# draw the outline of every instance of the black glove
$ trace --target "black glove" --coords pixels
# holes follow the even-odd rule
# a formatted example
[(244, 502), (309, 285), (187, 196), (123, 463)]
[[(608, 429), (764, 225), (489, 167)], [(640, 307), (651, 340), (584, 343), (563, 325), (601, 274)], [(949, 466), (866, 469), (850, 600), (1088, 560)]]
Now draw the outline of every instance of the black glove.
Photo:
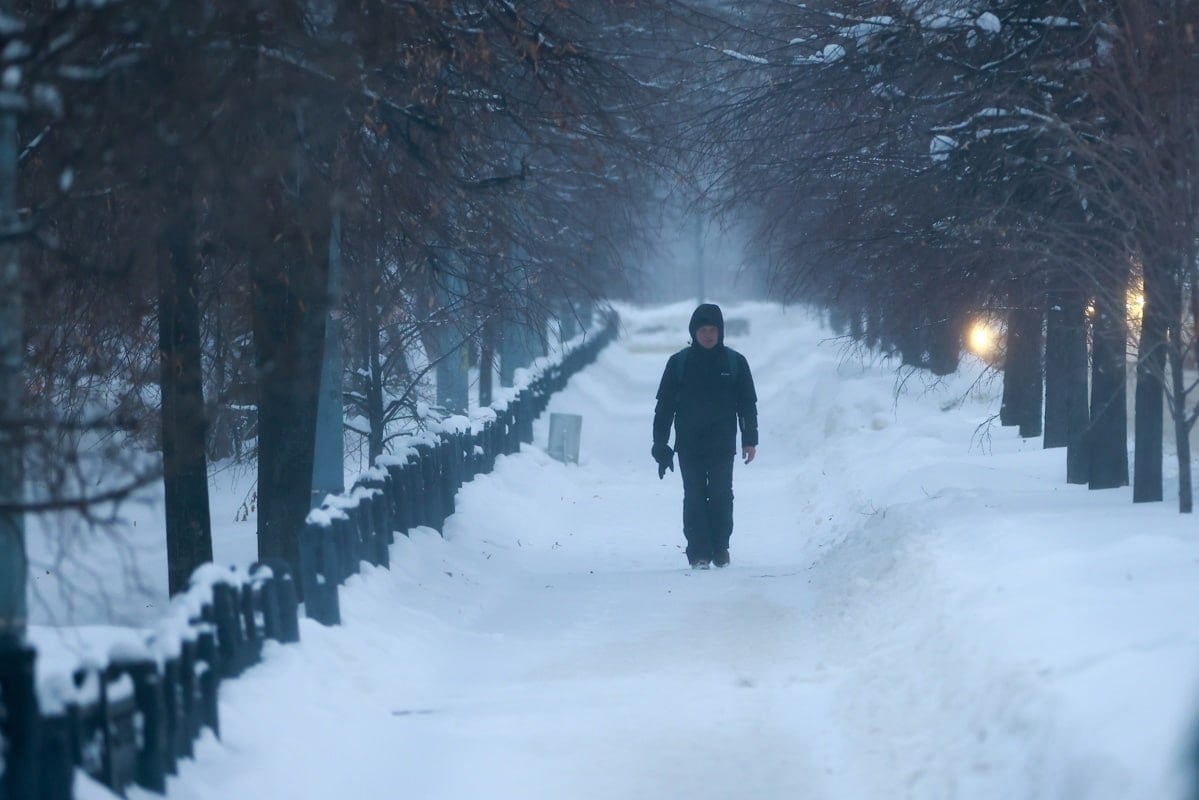
[(674, 452), (666, 443), (655, 443), (652, 448), (651, 454), (658, 465), (659, 478), (663, 479), (667, 469), (674, 471)]

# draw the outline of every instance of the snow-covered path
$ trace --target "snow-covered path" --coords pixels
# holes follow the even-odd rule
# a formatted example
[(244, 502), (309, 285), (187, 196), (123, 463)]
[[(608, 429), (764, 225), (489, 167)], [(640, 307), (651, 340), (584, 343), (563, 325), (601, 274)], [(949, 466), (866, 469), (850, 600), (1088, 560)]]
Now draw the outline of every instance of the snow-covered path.
[(762, 445), (752, 466), (737, 465), (732, 568), (689, 572), (681, 552), (681, 485), (675, 472), (660, 482), (648, 453), (653, 396), (667, 354), (685, 343), (688, 306), (626, 313), (626, 334), (554, 399), (549, 410), (583, 414), (582, 463), (564, 466), (545, 456), (546, 417), (536, 426), (536, 444), (465, 487), (444, 539), (424, 529), (396, 543), (390, 572), (374, 569), (352, 579), (342, 594), (344, 626), (328, 629), (305, 623), (300, 646), (272, 647), (265, 662), (222, 689), (222, 740), (207, 739), (170, 785), (171, 798), (605, 798), (1131, 798), (1168, 796), (1199, 673), (1198, 568), (1186, 529), (1169, 508), (1133, 509), (1122, 492), (1098, 494), (1061, 484), (1056, 455), (999, 430), (988, 448), (972, 438), (995, 404), (987, 390), (966, 395), (967, 378), (893, 402), (894, 374), (849, 360), (801, 312), (748, 305), (726, 314), (750, 319), (749, 335), (729, 341), (751, 360), (760, 398)]

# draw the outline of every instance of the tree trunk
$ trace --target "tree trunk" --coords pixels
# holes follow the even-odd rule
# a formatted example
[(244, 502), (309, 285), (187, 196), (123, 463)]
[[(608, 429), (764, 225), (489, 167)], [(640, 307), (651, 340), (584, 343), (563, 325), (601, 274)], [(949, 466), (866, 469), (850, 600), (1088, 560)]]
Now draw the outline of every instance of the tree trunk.
[(843, 309), (837, 305), (835, 305), (829, 308), (828, 315), (828, 326), (832, 332), (839, 336), (843, 336), (846, 334), (848, 325), (846, 315)]
[(173, 217), (165, 229), (157, 260), (159, 288), (159, 324), (162, 444), (169, 593), (184, 591), (195, 568), (213, 560), (207, 474), (206, 443), (207, 429), (203, 394), (202, 341), (196, 282), (198, 266), (190, 192), (177, 182), (173, 196), (183, 207), (171, 210)]
[(1181, 345), (1180, 331), (1182, 326), (1182, 319), (1172, 320), (1170, 332), (1171, 344), (1167, 351), (1171, 373), (1171, 390), (1174, 415), (1175, 442), (1179, 474), (1179, 513), (1193, 513), (1193, 484), (1191, 466), (1191, 454), (1189, 438), (1190, 426), (1187, 419), (1187, 396), (1184, 372), (1184, 349)]
[(1090, 424), (1088, 435), (1089, 464), (1088, 483), (1090, 489), (1116, 488), (1128, 484), (1126, 359), (1125, 276), (1118, 276), (1116, 281), (1096, 297), (1093, 336)]
[(928, 369), (932, 374), (940, 376), (949, 375), (955, 372), (959, 365), (961, 353), (963, 322), (951, 315), (930, 325), (928, 351)]
[(310, 507), (316, 507), (326, 495), (340, 495), (345, 489), (344, 425), (342, 335), (340, 298), (341, 284), (340, 214), (333, 212), (330, 224), (327, 270), (329, 275), (326, 292), (326, 315), (318, 397), (316, 427), (314, 435), (314, 459)]
[(908, 317), (903, 319), (901, 325), (894, 330), (895, 343), (900, 355), (901, 365), (919, 368), (923, 368), (926, 364), (924, 332), (921, 327), (922, 321)]
[(469, 345), (464, 334), (462, 299), (469, 293), (465, 281), (452, 271), (446, 271), (439, 276), (439, 284), (435, 290), (436, 301), (440, 309), (439, 320), (433, 331), (436, 338), (439, 357), (436, 368), (437, 404), (445, 411), (452, 414), (465, 415), (469, 413)]
[[(1175, 411), (1175, 433), (1179, 474), (1179, 513), (1193, 513), (1193, 486), (1191, 460), (1190, 435), (1192, 424), (1188, 407), (1188, 397), (1184, 374), (1185, 362), (1188, 349), (1184, 342), (1181, 287), (1177, 282), (1171, 287), (1176, 293), (1174, 300), (1177, 304), (1177, 312), (1172, 315), (1171, 330), (1172, 345), (1169, 350)], [(1199, 280), (1194, 246), (1192, 244), (1184, 259), (1183, 275), (1187, 286), (1196, 287)], [(1199, 325), (1199, 298), (1193, 288), (1190, 294), (1190, 311), (1192, 324)]]
[(1069, 327), (1074, 321), (1067, 318), (1068, 299), (1066, 291), (1054, 290), (1048, 294), (1045, 349), (1045, 412), (1043, 440), (1043, 448), (1066, 447), (1069, 443), (1069, 406), (1070, 347), (1072, 343)]
[(1163, 477), (1162, 473), (1164, 421), (1163, 416), (1164, 387), (1163, 383), (1166, 359), (1166, 339), (1169, 320), (1167, 307), (1169, 275), (1162, 272), (1165, 268), (1158, 257), (1149, 257), (1144, 262), (1144, 300), (1136, 374), (1134, 418), (1134, 449), (1133, 502), (1154, 502), (1163, 500)]
[(1039, 436), (1042, 430), (1042, 399), (1043, 389), (1042, 366), (1042, 335), (1043, 315), (1038, 295), (1034, 295), (1038, 303), (1021, 298), (1012, 305), (1008, 321), (1003, 396), (1000, 413), (1001, 424), (1019, 426), (1020, 436), (1027, 438)]
[[(23, 355), (23, 316), (21, 274), (18, 248), (14, 242), (0, 242), (0, 503), (10, 505), (10, 510), (0, 511), (0, 652), (10, 651), (22, 646), (26, 631), (27, 556), (25, 546), (23, 513), (18, 508), (24, 498), (22, 423), (24, 412)], [(0, 224), (7, 226), (15, 221), (17, 150), (15, 114), (7, 111), (0, 114)]]
[(1080, 485), (1089, 483), (1089, 434), (1090, 422), (1088, 402), (1088, 373), (1089, 367), (1086, 310), (1086, 301), (1081, 292), (1071, 291), (1061, 295), (1059, 299), (1063, 312), (1061, 321), (1063, 338), (1060, 348), (1063, 354), (1060, 360), (1064, 374), (1065, 392), (1065, 412), (1067, 420), (1066, 461), (1067, 483)]
[(852, 340), (856, 342), (861, 342), (865, 340), (865, 328), (862, 311), (856, 307), (854, 307), (849, 317), (848, 328), (849, 335)]
[(884, 345), (882, 331), (884, 327), (881, 317), (882, 311), (879, 307), (871, 307), (866, 309), (865, 314), (865, 322), (863, 328), (863, 335), (862, 339), (870, 349), (879, 349)]
[(494, 353), (495, 349), (493, 332), (494, 328), (492, 323), (487, 322), (482, 329), (482, 339), (479, 362), (479, 375), (478, 402), (480, 408), (485, 408), (491, 405), (493, 400)]
[(365, 344), (366, 372), (368, 376), (365, 390), (367, 415), (369, 427), (368, 440), (369, 463), (373, 466), (376, 460), (383, 452), (384, 428), (383, 373), (380, 354), (380, 327), (378, 309), (373, 298), (368, 296), (359, 311), (359, 318), (362, 340)]
[[(316, 420), (328, 298), (329, 221), (328, 207), (306, 216), (313, 221), (310, 229), (302, 230), (283, 205), (278, 183), (268, 183), (262, 191), (271, 195), (267, 205), (273, 212), (271, 222), (275, 248), (255, 259), (253, 268), (254, 316), (253, 324), (259, 395), (258, 486), (258, 558), (281, 558), (295, 568), (298, 564), (298, 537), (311, 503)], [(310, 192), (320, 191), (313, 185)]]
[(1044, 388), (1043, 365), (1043, 343), (1044, 339), (1043, 326), (1043, 296), (1038, 296), (1038, 307), (1027, 309), (1022, 313), (1028, 317), (1024, 321), (1027, 326), (1025, 331), (1028, 361), (1025, 385), (1022, 417), (1019, 427), (1019, 435), (1024, 438), (1035, 438), (1042, 435), (1043, 427), (1043, 392)]
[(211, 361), (209, 401), (212, 403), (208, 420), (207, 456), (219, 461), (235, 453), (234, 415), (228, 410), (229, 382), (228, 358), (224, 337), (226, 326), (223, 319), (223, 304), (219, 287), (217, 286), (210, 313), (212, 317), (210, 357)]

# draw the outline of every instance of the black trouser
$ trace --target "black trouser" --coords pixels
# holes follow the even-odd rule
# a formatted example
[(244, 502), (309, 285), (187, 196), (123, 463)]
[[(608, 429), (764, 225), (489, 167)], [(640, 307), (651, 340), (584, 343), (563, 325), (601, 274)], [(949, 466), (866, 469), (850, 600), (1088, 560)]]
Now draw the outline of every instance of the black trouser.
[(679, 466), (684, 487), (683, 518), (684, 535), (687, 541), (686, 553), (690, 562), (699, 559), (711, 560), (717, 552), (728, 549), (733, 526), (733, 496), (732, 483), (734, 460), (733, 454), (709, 454), (701, 453), (679, 453)]

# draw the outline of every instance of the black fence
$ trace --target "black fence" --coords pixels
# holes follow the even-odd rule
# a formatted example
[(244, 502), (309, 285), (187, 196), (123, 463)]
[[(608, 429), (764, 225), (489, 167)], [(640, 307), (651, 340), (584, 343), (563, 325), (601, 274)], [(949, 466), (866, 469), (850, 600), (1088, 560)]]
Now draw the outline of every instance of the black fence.
[(50, 698), (44, 688), (39, 703), (35, 703), (34, 649), (26, 647), (13, 658), (0, 658), (0, 689), (4, 702), (6, 737), (4, 796), (18, 800), (70, 800), (76, 767), (120, 794), (132, 783), (162, 794), (178, 760), (192, 755), (193, 742), (205, 727), (219, 736), (218, 688), (221, 681), (234, 677), (259, 660), (264, 640), (299, 641), (297, 590), (286, 564), (255, 564), (249, 572), (203, 567), (187, 592), (171, 601), (176, 613), (140, 646), (115, 652), (103, 668), (77, 667), (69, 685), (54, 687)]
[(0, 658), (0, 729), (3, 733), (1, 800), (71, 800), (76, 768), (120, 794), (131, 784), (165, 794), (167, 776), (175, 773), (179, 760), (193, 755), (193, 743), (205, 728), (219, 737), (218, 693), (221, 682), (235, 677), (260, 660), (265, 641), (299, 642), (300, 591), (306, 616), (325, 625), (340, 624), (339, 587), (365, 563), (387, 567), (394, 535), (423, 525), (440, 531), (454, 510), (456, 490), (476, 475), (491, 471), (500, 455), (513, 454), (533, 439), (533, 422), (569, 377), (591, 363), (618, 332), (615, 314), (605, 317), (599, 331), (539, 374), (479, 430), (448, 431), (429, 438), (404, 457), (385, 457), (358, 480), (349, 492), (328, 499), (301, 531), (298, 571), (283, 562), (257, 563), (248, 571), (207, 565), (196, 571), (188, 591), (172, 598), (172, 613), (143, 646), (112, 654), (103, 668), (79, 667), (68, 685), (40, 698), (34, 668), (36, 652), (27, 647)]

